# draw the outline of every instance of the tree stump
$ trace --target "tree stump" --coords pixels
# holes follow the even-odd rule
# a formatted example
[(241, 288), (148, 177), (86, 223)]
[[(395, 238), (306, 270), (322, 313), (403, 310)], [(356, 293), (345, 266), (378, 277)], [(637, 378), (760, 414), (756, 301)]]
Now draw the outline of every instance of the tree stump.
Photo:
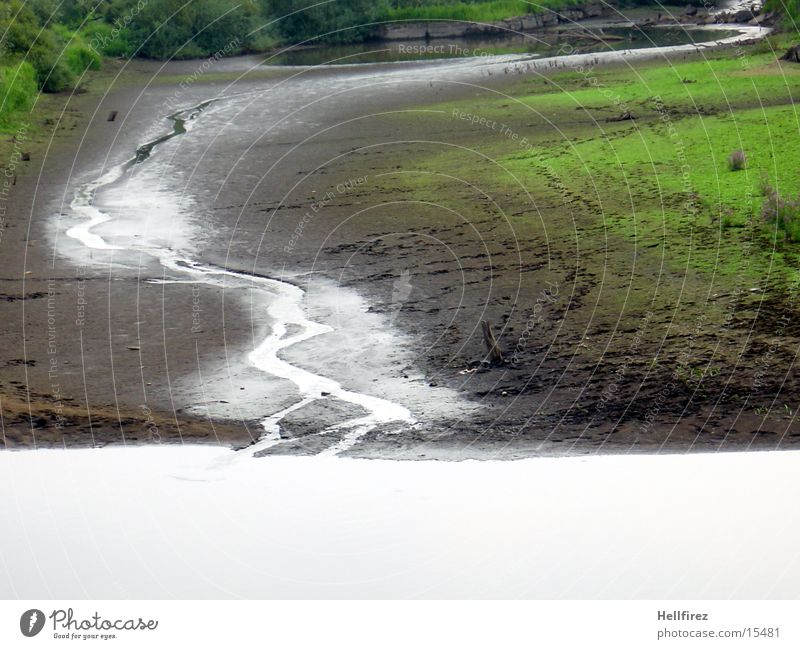
[(484, 342), (488, 351), (488, 357), (491, 363), (498, 365), (503, 363), (503, 357), (502, 350), (497, 340), (492, 331), (491, 326), (487, 321), (481, 321)]

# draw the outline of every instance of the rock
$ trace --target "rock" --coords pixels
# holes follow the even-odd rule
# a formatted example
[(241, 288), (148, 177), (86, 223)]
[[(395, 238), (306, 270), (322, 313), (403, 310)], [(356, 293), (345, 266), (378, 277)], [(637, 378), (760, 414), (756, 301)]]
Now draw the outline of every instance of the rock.
[(519, 29), (520, 21), (507, 20), (495, 24), (473, 23), (464, 24), (464, 36), (483, 36), (487, 35), (508, 33), (509, 30), (518, 31)]
[(698, 12), (698, 10), (697, 6), (691, 5), (687, 5), (683, 13), (687, 16), (696, 16)]
[(427, 24), (427, 34), (429, 38), (443, 38), (464, 37), (468, 32), (468, 24), (457, 22), (432, 22)]
[(500, 22), (499, 26), (502, 30), (507, 31), (511, 31), (518, 32), (523, 30), (522, 22), (522, 18), (513, 18), (511, 19), (507, 19)]
[(754, 18), (752, 9), (741, 9), (743, 10), (736, 11), (733, 15), (733, 22), (738, 23), (746, 23)]
[(405, 23), (399, 24), (385, 25), (382, 31), (382, 37), (387, 40), (414, 40), (425, 39), (427, 36), (427, 23)]
[(521, 30), (524, 31), (534, 30), (543, 27), (542, 14), (535, 14), (533, 15), (523, 16), (520, 21), (521, 23)]
[(780, 60), (791, 61), (791, 62), (800, 63), (800, 44), (792, 46), (785, 54), (780, 57)]
[(558, 15), (550, 10), (546, 10), (545, 12), (541, 14), (542, 22), (542, 26), (554, 25), (558, 23)]
[(575, 22), (583, 19), (584, 15), (583, 11), (579, 9), (569, 9), (558, 13), (556, 17), (558, 22)]
[(603, 14), (603, 6), (599, 4), (592, 4), (586, 6), (584, 10), (585, 17), (592, 18), (601, 17)]

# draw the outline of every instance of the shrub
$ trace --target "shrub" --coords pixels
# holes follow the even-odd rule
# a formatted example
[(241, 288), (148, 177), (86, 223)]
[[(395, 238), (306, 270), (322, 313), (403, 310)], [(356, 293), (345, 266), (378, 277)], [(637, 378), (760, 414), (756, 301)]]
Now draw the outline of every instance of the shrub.
[(723, 229), (727, 229), (736, 226), (735, 214), (733, 209), (729, 207), (723, 207), (721, 211), (721, 225)]
[(60, 50), (37, 44), (29, 52), (28, 59), (35, 68), (39, 87), (45, 92), (60, 92), (70, 87), (74, 81), (74, 76), (63, 57), (59, 56)]
[(377, 29), (374, 23), (384, 18), (390, 9), (387, 0), (351, 0), (328, 4), (317, 4), (309, 3), (304, 0), (273, 0), (268, 7), (268, 13), (276, 19), (276, 27), (280, 35), (285, 39), (292, 42), (311, 40), (339, 43), (355, 42), (367, 39), (374, 35)]
[(780, 195), (778, 191), (774, 191), (767, 196), (762, 206), (761, 216), (764, 221), (777, 225), (778, 229), (784, 232), (787, 239), (794, 242), (800, 241), (800, 200), (796, 199), (786, 199)]
[(128, 57), (132, 55), (135, 49), (131, 43), (131, 36), (128, 29), (115, 27), (106, 23), (95, 21), (82, 30), (81, 32), (90, 49), (99, 54), (111, 57)]
[(741, 150), (736, 150), (731, 153), (728, 158), (728, 166), (731, 171), (738, 171), (744, 169), (746, 165), (746, 158), (745, 153)]
[(278, 39), (271, 33), (267, 32), (265, 33), (258, 33), (252, 36), (246, 45), (247, 50), (251, 52), (267, 52), (274, 49), (278, 43)]
[(762, 172), (760, 176), (759, 183), (759, 191), (761, 196), (766, 197), (770, 196), (774, 191), (770, 181), (769, 176), (766, 172)]
[(163, 60), (171, 58), (192, 58), (214, 54), (220, 52), (225, 55), (237, 54), (246, 44), (242, 42), (258, 22), (257, 5), (251, 2), (235, 4), (229, 0), (150, 0), (127, 26), (128, 37), (138, 56)]
[(66, 48), (64, 54), (65, 63), (72, 72), (77, 75), (81, 75), (88, 70), (100, 70), (102, 61), (100, 55), (85, 44), (82, 39), (74, 39)]

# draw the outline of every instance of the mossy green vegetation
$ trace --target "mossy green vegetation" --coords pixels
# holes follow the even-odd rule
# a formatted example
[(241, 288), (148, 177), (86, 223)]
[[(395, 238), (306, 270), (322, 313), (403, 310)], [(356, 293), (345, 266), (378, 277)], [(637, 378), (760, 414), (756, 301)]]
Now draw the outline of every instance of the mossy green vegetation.
[(27, 63), (21, 62), (14, 65), (0, 66), (0, 133), (7, 133), (17, 130), (22, 115), (31, 110), (38, 92), (36, 73), (32, 66)]
[(542, 0), (534, 4), (523, 0), (508, 0), (467, 2), (463, 1), (450, 2), (442, 1), (425, 3), (415, 2), (404, 2), (400, 0), (392, 6), (387, 6), (383, 12), (382, 18), (386, 20), (454, 20), (481, 22), (489, 22), (502, 20), (507, 18), (542, 12), (547, 9), (559, 9), (574, 4), (578, 4), (579, 0)]
[[(800, 223), (788, 215), (800, 191), (800, 115), (793, 99), (800, 89), (800, 65), (780, 62), (762, 46), (737, 51), (726, 50), (704, 59), (671, 65), (660, 62), (641, 63), (628, 67), (578, 69), (546, 77), (540, 75), (493, 99), (435, 106), (447, 115), (456, 110), (483, 118), (492, 128), (474, 129), (478, 149), (496, 163), (488, 166), (491, 190), (506, 195), (522, 189), (539, 199), (565, 205), (534, 216), (545, 220), (550, 235), (576, 228), (576, 219), (585, 218), (580, 237), (623, 237), (637, 250), (656, 255), (673, 270), (692, 269), (707, 278), (757, 286), (765, 282), (795, 286), (800, 274)], [(449, 151), (423, 163), (426, 168), (455, 170), (454, 159), (464, 154)], [(747, 160), (742, 169), (731, 170), (729, 157), (740, 150)], [(782, 200), (774, 210), (766, 209), (771, 190)], [(583, 202), (582, 216), (576, 217), (576, 202)], [(619, 119), (627, 112), (632, 119)]]

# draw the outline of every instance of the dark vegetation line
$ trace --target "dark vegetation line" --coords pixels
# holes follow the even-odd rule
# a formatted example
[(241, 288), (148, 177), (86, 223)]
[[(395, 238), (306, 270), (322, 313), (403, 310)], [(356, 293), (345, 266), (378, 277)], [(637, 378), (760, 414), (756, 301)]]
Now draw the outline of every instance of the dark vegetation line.
[[(0, 5), (0, 133), (15, 130), (15, 117), (31, 109), (38, 91), (57, 92), (70, 89), (87, 69), (99, 70), (103, 57), (140, 57), (158, 59), (224, 56), (269, 50), (280, 44), (318, 40), (341, 43), (365, 41), (376, 35), (377, 24), (385, 21), (446, 19), (487, 22), (579, 4), (587, 4), (585, 0), (342, 0), (139, 0), (1, 0)], [(789, 21), (798, 16), (798, 0), (767, 0), (768, 7), (785, 12)], [(618, 0), (619, 5), (656, 4), (655, 0)]]

